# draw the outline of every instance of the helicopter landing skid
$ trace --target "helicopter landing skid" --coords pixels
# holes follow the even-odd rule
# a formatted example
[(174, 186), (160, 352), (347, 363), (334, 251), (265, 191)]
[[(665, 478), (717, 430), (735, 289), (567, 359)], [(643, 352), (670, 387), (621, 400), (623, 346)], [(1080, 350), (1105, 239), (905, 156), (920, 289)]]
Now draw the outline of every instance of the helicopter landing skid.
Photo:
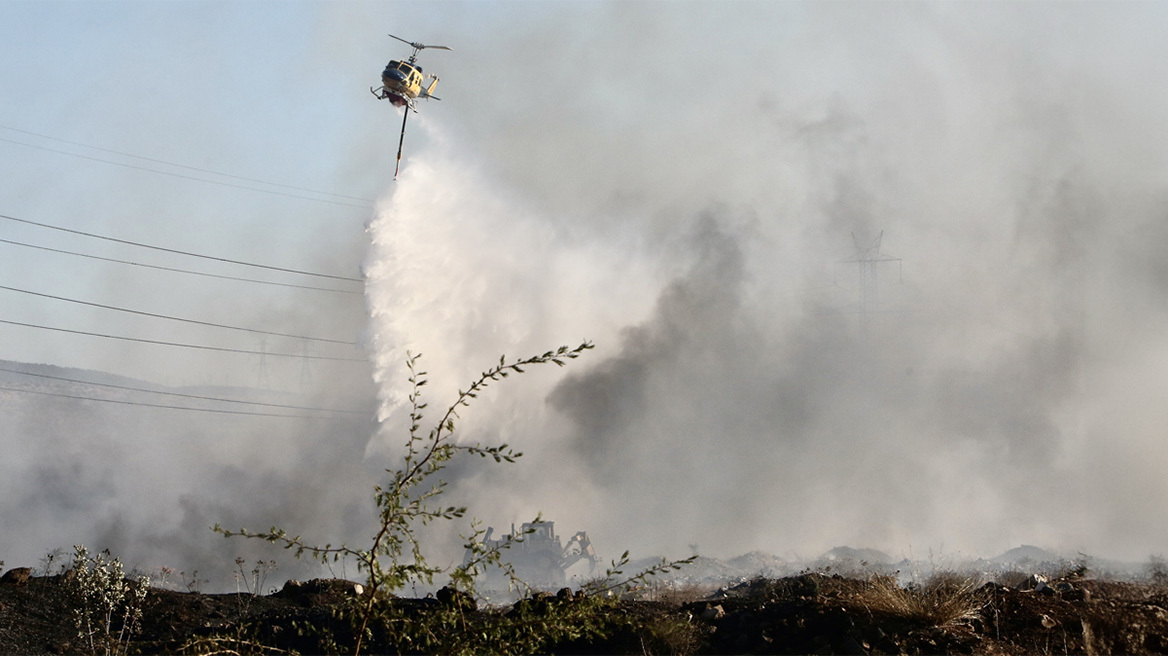
[(395, 107), (406, 107), (410, 109), (415, 109), (413, 103), (408, 99), (397, 93), (389, 91), (384, 87), (378, 89), (370, 87), (371, 93), (377, 98), (381, 100), (389, 100)]

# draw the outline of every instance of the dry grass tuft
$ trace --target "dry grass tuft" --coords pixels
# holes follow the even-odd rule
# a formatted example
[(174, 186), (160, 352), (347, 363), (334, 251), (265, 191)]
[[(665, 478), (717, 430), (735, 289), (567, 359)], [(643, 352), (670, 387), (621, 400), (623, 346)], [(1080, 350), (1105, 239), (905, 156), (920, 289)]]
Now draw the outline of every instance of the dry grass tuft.
[(1008, 570), (997, 573), (993, 578), (995, 582), (1005, 587), (1013, 589), (1022, 589), (1030, 578), (1032, 574), (1018, 570)]
[(911, 584), (905, 587), (900, 586), (893, 577), (880, 575), (870, 578), (860, 596), (860, 601), (872, 612), (894, 616), (939, 627), (960, 623), (978, 618), (986, 600), (977, 580), (949, 572), (942, 572), (931, 577), (921, 585)]
[(670, 654), (676, 656), (686, 656), (698, 653), (702, 645), (703, 631), (697, 624), (684, 618), (672, 615), (651, 618), (645, 623), (641, 641), (641, 652), (646, 656), (657, 654)]
[(704, 586), (688, 583), (687, 584), (675, 585), (668, 584), (649, 587), (645, 589), (639, 599), (646, 601), (658, 602), (672, 606), (679, 606), (697, 601), (706, 597), (716, 590), (715, 586)]

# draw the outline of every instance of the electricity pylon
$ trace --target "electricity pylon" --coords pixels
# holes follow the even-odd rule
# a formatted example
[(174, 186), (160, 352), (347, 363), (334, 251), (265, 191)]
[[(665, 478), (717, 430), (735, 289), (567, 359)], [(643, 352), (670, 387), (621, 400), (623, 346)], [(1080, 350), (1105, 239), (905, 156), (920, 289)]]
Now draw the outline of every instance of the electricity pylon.
[(299, 384), (301, 392), (304, 392), (310, 385), (312, 381), (312, 373), (310, 368), (309, 347), (308, 339), (302, 339), (302, 352), (300, 376)]
[(873, 241), (865, 246), (853, 232), (852, 237), (857, 251), (851, 257), (838, 261), (837, 264), (846, 263), (855, 263), (859, 265), (861, 292), (860, 312), (866, 325), (869, 313), (879, 310), (879, 292), (877, 270), (877, 264), (884, 262), (901, 262), (900, 258), (893, 257), (880, 253), (883, 231)]
[(260, 344), (257, 383), (257, 387), (261, 389), (270, 389), (270, 383), (267, 356), (267, 341), (266, 337), (262, 336), (259, 338)]

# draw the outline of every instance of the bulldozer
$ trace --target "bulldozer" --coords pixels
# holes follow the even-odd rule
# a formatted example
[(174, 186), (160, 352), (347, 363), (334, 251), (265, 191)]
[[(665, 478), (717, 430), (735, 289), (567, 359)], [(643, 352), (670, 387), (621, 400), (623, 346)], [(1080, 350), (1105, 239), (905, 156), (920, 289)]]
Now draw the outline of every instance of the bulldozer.
[[(600, 559), (596, 554), (586, 533), (582, 531), (576, 533), (564, 543), (556, 532), (552, 521), (523, 522), (518, 533), (512, 523), (511, 533), (498, 539), (492, 539), (494, 528), (489, 526), (483, 538), (483, 545), (488, 549), (499, 549), (502, 561), (512, 566), (518, 578), (534, 587), (549, 589), (562, 588), (568, 584), (568, 569), (585, 560), (588, 564), (588, 576), (596, 575)], [(496, 568), (489, 568), (485, 573), (487, 585), (507, 584), (503, 573)], [(474, 556), (468, 549), (464, 563)]]

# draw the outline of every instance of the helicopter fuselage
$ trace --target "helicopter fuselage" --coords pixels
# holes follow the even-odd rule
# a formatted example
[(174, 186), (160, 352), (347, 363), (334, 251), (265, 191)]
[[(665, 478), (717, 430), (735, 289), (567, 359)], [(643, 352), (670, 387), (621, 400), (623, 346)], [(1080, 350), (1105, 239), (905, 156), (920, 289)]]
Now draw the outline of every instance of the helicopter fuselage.
[(389, 62), (382, 74), (383, 86), (393, 104), (399, 106), (404, 105), (415, 99), (422, 93), (423, 75), (420, 67), (404, 62), (395, 60)]

